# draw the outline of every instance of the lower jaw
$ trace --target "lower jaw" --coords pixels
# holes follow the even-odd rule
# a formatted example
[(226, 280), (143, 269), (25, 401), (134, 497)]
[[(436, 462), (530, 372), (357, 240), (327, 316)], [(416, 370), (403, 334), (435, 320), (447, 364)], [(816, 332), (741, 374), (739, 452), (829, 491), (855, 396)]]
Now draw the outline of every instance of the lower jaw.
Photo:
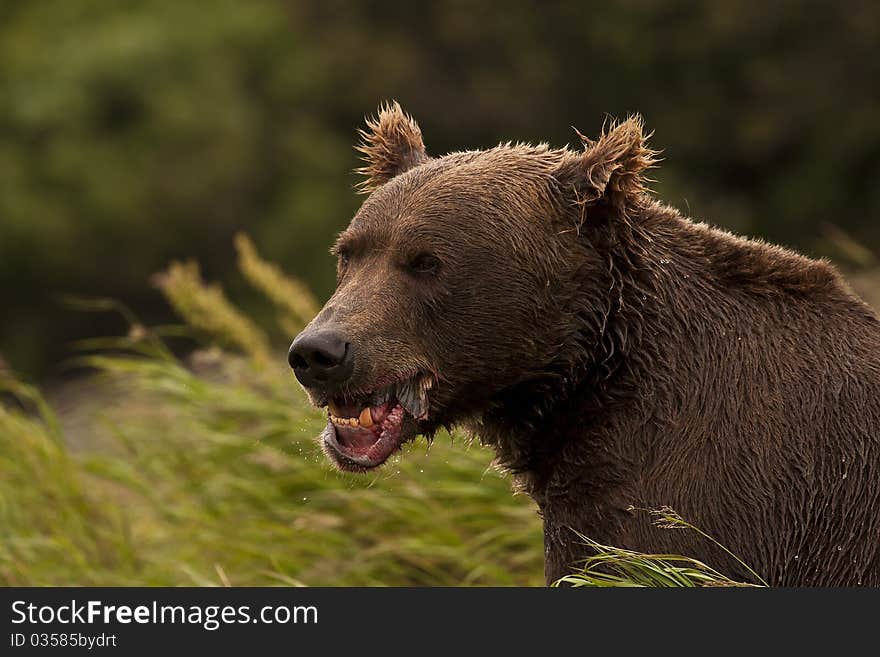
[(340, 443), (337, 437), (336, 428), (329, 420), (321, 436), (321, 443), (326, 454), (340, 470), (351, 472), (365, 472), (379, 467), (407, 441), (414, 436), (414, 430), (408, 438), (402, 429), (397, 436), (383, 436), (367, 449), (354, 450)]

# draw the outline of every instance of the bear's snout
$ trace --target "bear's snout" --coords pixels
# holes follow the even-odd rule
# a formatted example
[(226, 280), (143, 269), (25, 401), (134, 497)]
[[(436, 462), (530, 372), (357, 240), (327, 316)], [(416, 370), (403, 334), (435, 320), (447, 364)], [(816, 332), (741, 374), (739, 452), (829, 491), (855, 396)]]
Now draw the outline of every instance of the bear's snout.
[(300, 383), (307, 388), (330, 394), (348, 381), (354, 370), (354, 347), (338, 330), (330, 328), (320, 328), (318, 329), (306, 329), (293, 340), (288, 355), (288, 361)]

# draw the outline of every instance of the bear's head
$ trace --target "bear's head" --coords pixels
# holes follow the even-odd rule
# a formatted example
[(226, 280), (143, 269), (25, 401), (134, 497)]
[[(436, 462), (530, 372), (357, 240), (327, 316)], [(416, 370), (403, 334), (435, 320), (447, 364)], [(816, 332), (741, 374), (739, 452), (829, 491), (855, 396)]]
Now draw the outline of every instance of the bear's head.
[(338, 260), (338, 286), (331, 299), (291, 345), (289, 362), (315, 404), (328, 407), (329, 422), (321, 437), (326, 454), (342, 469), (363, 472), (381, 464), (404, 443), (421, 433), (430, 437), (440, 426), (477, 425), (503, 405), (527, 424), (552, 411), (552, 394), (542, 408), (517, 408), (519, 391), (575, 378), (592, 362), (607, 313), (611, 286), (607, 262), (596, 242), (615, 238), (610, 223), (624, 223), (644, 193), (643, 172), (653, 161), (637, 117), (609, 127), (597, 141), (583, 139), (582, 151), (510, 143), (482, 151), (458, 152), (435, 158), (427, 156), (418, 124), (395, 103), (384, 107), (362, 133), (366, 200), (332, 249)]

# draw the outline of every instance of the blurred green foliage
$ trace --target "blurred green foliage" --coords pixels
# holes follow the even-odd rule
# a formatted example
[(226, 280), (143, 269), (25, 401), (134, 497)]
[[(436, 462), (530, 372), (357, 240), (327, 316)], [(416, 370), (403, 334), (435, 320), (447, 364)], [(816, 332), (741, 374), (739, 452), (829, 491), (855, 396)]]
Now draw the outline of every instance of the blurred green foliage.
[(260, 248), (325, 296), (332, 288), (333, 266), (326, 252), (333, 234), (345, 225), (360, 201), (351, 190), (356, 158), (351, 146), (363, 116), (385, 99), (397, 98), (420, 120), (430, 152), (493, 145), (503, 139), (574, 141), (571, 126), (595, 135), (606, 116), (641, 111), (666, 155), (655, 188), (667, 201), (713, 223), (823, 253), (826, 224), (832, 224), (875, 252), (880, 244), (880, 57), (880, 5), (872, 0), (761, 3), (672, 0), (531, 3), (448, 0), (432, 3), (253, 0), (242, 2), (5, 0), (0, 6), (0, 351), (18, 370), (44, 375), (73, 338), (119, 329), (63, 309), (54, 298), (59, 293), (101, 294), (123, 299), (149, 319), (163, 319), (167, 310), (144, 282), (171, 258), (196, 255), (208, 278), (229, 282), (235, 265), (230, 236), (244, 227)]

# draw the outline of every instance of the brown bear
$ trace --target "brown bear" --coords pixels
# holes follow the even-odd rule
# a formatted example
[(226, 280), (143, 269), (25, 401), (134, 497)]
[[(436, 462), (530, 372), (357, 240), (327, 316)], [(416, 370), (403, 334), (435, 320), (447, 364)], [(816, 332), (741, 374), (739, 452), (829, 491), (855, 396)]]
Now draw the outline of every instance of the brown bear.
[(685, 553), (745, 581), (752, 577), (740, 563), (696, 533), (657, 528), (639, 508), (671, 507), (736, 554), (772, 585), (880, 585), (880, 320), (830, 265), (760, 241), (745, 239), (689, 219), (649, 196), (644, 172), (656, 162), (638, 117), (608, 126), (596, 141), (582, 137), (582, 150), (514, 144), (429, 158), (417, 124), (395, 103), (384, 107), (363, 133), (367, 199), (333, 248), (338, 260), (338, 287), (330, 300), (290, 347), (289, 362), (315, 404), (328, 407), (329, 422), (321, 438), (326, 453), (342, 470), (370, 471), (419, 433), (430, 438), (440, 427), (460, 426), (497, 451), (498, 461), (536, 501), (544, 521), (546, 578), (553, 583), (590, 553), (579, 534), (606, 544), (642, 551)]

